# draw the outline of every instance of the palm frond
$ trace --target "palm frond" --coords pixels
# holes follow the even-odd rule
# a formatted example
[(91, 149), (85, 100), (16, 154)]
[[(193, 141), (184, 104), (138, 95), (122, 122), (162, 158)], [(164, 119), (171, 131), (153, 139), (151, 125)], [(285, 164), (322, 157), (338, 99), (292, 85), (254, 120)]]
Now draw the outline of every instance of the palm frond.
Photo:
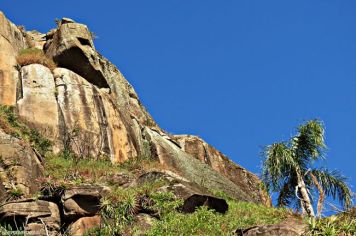
[(319, 158), (323, 158), (323, 152), (326, 147), (324, 140), (324, 127), (321, 121), (315, 119), (307, 122), (306, 124), (299, 126), (298, 130), (298, 134), (293, 140), (292, 144), (295, 148), (297, 157), (308, 160), (310, 157), (313, 161)]
[(342, 204), (344, 208), (348, 208), (352, 206), (352, 192), (350, 188), (348, 187), (346, 183), (347, 179), (343, 176), (337, 171), (336, 170), (332, 171), (330, 171), (326, 169), (315, 169), (311, 171), (312, 173), (317, 179), (323, 188), (325, 193), (327, 196), (331, 196), (334, 200), (336, 199)]
[(267, 146), (264, 152), (264, 157), (262, 173), (262, 178), (268, 190), (277, 191), (281, 189), (282, 185), (281, 180), (287, 177), (291, 172), (293, 173), (297, 167), (295, 162), (291, 154), (291, 151), (285, 143), (274, 143), (274, 144)]
[(291, 205), (294, 200), (296, 199), (295, 192), (295, 185), (293, 186), (292, 182), (287, 180), (283, 185), (279, 194), (277, 201), (277, 206), (280, 207)]

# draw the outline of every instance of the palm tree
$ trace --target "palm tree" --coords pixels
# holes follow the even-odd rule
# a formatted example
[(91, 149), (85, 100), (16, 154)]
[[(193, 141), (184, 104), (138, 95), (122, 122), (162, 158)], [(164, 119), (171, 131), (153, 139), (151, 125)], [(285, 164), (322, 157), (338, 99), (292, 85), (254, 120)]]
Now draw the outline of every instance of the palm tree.
[(320, 216), (325, 195), (330, 196), (334, 199), (337, 199), (347, 210), (352, 204), (352, 192), (346, 183), (346, 179), (336, 171), (332, 171), (322, 168), (313, 168), (313, 164), (318, 160), (324, 159), (324, 152), (326, 148), (324, 141), (324, 128), (322, 122), (318, 120), (312, 120), (298, 127), (298, 133), (287, 142), (274, 143), (265, 148), (263, 154), (262, 179), (269, 191), (275, 192), (279, 192), (278, 201), (278, 206), (287, 206), (293, 205), (298, 209), (300, 209), (309, 216), (315, 217), (313, 206), (312, 198), (318, 190), (319, 199), (317, 208), (318, 208), (317, 216)]

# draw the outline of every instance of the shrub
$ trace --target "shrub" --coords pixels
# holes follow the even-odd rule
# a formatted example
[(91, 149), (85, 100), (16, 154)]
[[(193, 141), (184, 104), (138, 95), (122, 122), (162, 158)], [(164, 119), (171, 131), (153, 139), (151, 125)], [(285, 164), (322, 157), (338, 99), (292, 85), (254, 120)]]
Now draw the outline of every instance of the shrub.
[(56, 68), (57, 65), (56, 64), (52, 59), (47, 57), (42, 50), (35, 48), (27, 48), (29, 49), (25, 49), (21, 50), (19, 54), (16, 59), (17, 59), (17, 63), (22, 66), (30, 65), (31, 64), (39, 64), (43, 65), (47, 67), (52, 71)]

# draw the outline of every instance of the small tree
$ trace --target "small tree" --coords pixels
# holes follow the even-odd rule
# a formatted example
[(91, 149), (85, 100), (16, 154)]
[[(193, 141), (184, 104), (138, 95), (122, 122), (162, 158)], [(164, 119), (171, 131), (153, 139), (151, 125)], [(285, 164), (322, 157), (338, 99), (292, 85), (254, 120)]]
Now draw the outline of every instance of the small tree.
[(312, 168), (316, 160), (324, 159), (324, 153), (326, 146), (324, 142), (324, 128), (322, 123), (318, 120), (312, 120), (298, 127), (298, 133), (287, 142), (283, 142), (275, 143), (266, 147), (263, 153), (262, 179), (269, 191), (279, 192), (278, 201), (278, 206), (285, 206), (294, 204), (294, 206), (313, 217), (315, 216), (312, 201), (312, 197), (313, 193), (319, 192), (318, 209), (317, 215), (320, 216), (325, 195), (330, 196), (338, 200), (342, 204), (344, 208), (349, 208), (352, 204), (352, 193), (346, 182), (346, 178), (336, 171), (330, 171), (324, 168)]

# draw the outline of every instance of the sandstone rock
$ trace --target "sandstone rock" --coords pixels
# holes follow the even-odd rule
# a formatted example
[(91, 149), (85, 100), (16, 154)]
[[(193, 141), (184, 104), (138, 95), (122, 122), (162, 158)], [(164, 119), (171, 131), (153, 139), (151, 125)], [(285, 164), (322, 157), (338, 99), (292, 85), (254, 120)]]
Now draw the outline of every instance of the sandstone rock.
[(68, 231), (70, 236), (80, 236), (85, 235), (85, 233), (92, 229), (96, 227), (100, 227), (101, 221), (101, 217), (97, 215), (96, 216), (88, 217), (83, 217), (79, 219), (69, 226)]
[(22, 33), (26, 35), (25, 36), (26, 40), (29, 45), (29, 47), (32, 47), (37, 48), (43, 50), (44, 46), (46, 42), (46, 34), (41, 33), (35, 30), (31, 30), (33, 31), (27, 31)]
[[(6, 203), (0, 207), (0, 221), (6, 225), (11, 225), (13, 229), (16, 229), (16, 225), (20, 226), (24, 225), (26, 230), (31, 231), (35, 231), (39, 230), (45, 233), (46, 229), (49, 233), (49, 235), (58, 235), (56, 234), (60, 229), (60, 214), (57, 205), (53, 203), (40, 200), (35, 201), (30, 199)], [(47, 235), (45, 234), (39, 234), (42, 235)]]
[(256, 202), (262, 202), (266, 205), (271, 206), (271, 200), (267, 193), (257, 186), (261, 186), (261, 181), (257, 176), (238, 165), (234, 163), (230, 160), (224, 155), (213, 147), (198, 137), (190, 135), (174, 135), (173, 139), (178, 142), (179, 146), (181, 146), (183, 151), (187, 153), (192, 157), (197, 159), (204, 163), (205, 163), (240, 187), (243, 191), (248, 193), (254, 198)]
[(24, 38), (21, 32), (14, 24), (7, 20), (3, 13), (0, 10), (0, 104), (5, 105), (15, 105), (16, 101), (16, 94), (18, 82), (18, 72), (15, 67), (17, 65), (16, 58), (19, 50), (26, 47), (26, 43)]
[(302, 222), (301, 220), (293, 219), (290, 219), (278, 224), (261, 226), (257, 226), (242, 230), (240, 229), (237, 230), (236, 233), (237, 236), (281, 236), (281, 235), (286, 236), (299, 236), (304, 235), (307, 229), (307, 225)]
[(32, 64), (21, 68), (21, 86), (22, 84), (21, 94), (17, 103), (18, 113), (19, 117), (31, 127), (33, 127), (43, 135), (52, 140), (58, 139), (59, 133), (59, 115), (56, 97), (56, 89), (54, 79), (50, 69), (40, 64)]
[(80, 154), (84, 154), (84, 156), (90, 156), (97, 157), (102, 154), (108, 155), (113, 162), (122, 162), (130, 158), (137, 156), (138, 148), (135, 144), (136, 137), (131, 128), (120, 111), (115, 105), (109, 95), (91, 84), (80, 76), (64, 68), (58, 68), (54, 70), (54, 76), (56, 80), (57, 94), (60, 111), (60, 123), (61, 137), (64, 138), (67, 132), (76, 128), (80, 129), (79, 135), (73, 140), (72, 145), (73, 150)]
[(261, 203), (260, 200), (255, 198), (248, 192), (243, 191), (243, 189), (224, 176), (214, 170), (208, 165), (200, 161), (193, 158), (182, 150), (174, 143), (169, 140), (162, 137), (159, 133), (148, 128), (145, 128), (145, 137), (150, 141), (153, 146), (154, 151), (164, 168), (172, 171), (188, 180), (188, 181), (201, 186), (207, 189), (223, 191), (235, 199), (252, 202)]
[(82, 185), (65, 190), (63, 196), (62, 194), (61, 201), (63, 206), (64, 216), (66, 221), (72, 221), (80, 218), (86, 216), (94, 216), (100, 209), (100, 200), (103, 194), (105, 194), (105, 190), (103, 187), (90, 185)]
[(145, 124), (148, 120), (154, 123), (153, 119), (149, 115), (141, 104), (136, 93), (130, 84), (125, 79), (118, 69), (110, 62), (95, 51), (91, 33), (85, 25), (77, 23), (69, 22), (64, 24), (60, 24), (58, 29), (51, 34), (44, 48), (48, 56), (52, 57), (59, 67), (64, 67), (78, 74), (99, 88), (107, 89), (110, 91), (113, 102), (120, 110), (127, 112), (124, 115), (126, 121), (131, 123), (131, 116), (136, 118), (140, 124)]
[(0, 129), (0, 175), (0, 179), (4, 189), (11, 190), (12, 186), (13, 187), (20, 189), (23, 194), (26, 195), (34, 193), (38, 190), (38, 186), (34, 180), (42, 176), (44, 170), (41, 162), (35, 152), (24, 142), (5, 133)]

